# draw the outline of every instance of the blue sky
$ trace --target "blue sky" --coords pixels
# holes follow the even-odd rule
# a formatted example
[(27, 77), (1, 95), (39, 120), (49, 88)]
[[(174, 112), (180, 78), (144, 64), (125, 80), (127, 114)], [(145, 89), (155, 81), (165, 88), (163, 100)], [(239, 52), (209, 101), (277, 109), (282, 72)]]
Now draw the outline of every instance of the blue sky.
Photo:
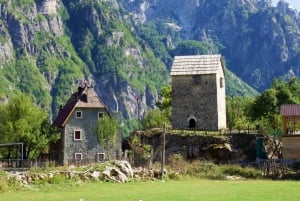
[[(284, 0), (294, 7), (299, 11), (300, 11), (300, 0)], [(275, 6), (279, 0), (273, 0), (274, 4)]]

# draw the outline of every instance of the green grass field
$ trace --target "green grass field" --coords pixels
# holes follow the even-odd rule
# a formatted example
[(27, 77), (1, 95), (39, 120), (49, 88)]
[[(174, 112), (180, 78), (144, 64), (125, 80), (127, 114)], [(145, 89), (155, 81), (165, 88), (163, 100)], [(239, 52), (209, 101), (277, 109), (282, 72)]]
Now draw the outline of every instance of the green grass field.
[(236, 181), (199, 180), (193, 179), (186, 179), (188, 180), (175, 181), (135, 182), (122, 184), (110, 183), (85, 183), (74, 186), (58, 185), (48, 185), (41, 188), (34, 188), (28, 190), (13, 192), (0, 193), (0, 200), (7, 201), (88, 201), (137, 201), (141, 200), (146, 201), (286, 201), (300, 200), (300, 182), (294, 181), (274, 181), (258, 180)]

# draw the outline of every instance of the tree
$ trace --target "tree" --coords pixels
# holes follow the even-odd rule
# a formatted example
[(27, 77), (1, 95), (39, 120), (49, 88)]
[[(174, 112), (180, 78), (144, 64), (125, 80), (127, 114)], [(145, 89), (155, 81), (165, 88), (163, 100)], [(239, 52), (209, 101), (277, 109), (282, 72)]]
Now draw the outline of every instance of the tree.
[(24, 146), (23, 147), (23, 159), (33, 159), (37, 158), (40, 154), (50, 142), (55, 141), (59, 138), (59, 133), (52, 129), (48, 120), (49, 119), (46, 114), (41, 108), (37, 106), (32, 103), (29, 97), (23, 94), (20, 94), (10, 99), (7, 105), (1, 107), (1, 111), (5, 113), (5, 118), (0, 118), (1, 130), (1, 137), (0, 139), (2, 143), (15, 142), (22, 142)]
[(163, 87), (161, 93), (161, 99), (163, 100), (156, 102), (156, 106), (162, 111), (166, 119), (168, 119), (170, 122), (171, 116), (171, 96), (172, 90), (170, 85)]
[(141, 122), (142, 128), (145, 129), (162, 127), (165, 124), (169, 125), (170, 124), (171, 114), (171, 86), (169, 85), (163, 87), (161, 93), (161, 100), (156, 102), (156, 106), (159, 108), (148, 110), (146, 114), (143, 118)]
[(268, 89), (264, 91), (260, 96), (256, 97), (252, 105), (251, 110), (251, 114), (252, 120), (256, 120), (261, 118), (263, 116), (268, 116), (272, 114), (280, 112), (279, 111), (278, 104), (278, 100), (276, 96), (276, 92), (277, 93), (275, 89)]
[(142, 120), (141, 123), (143, 129), (156, 128), (161, 127), (165, 124), (167, 123), (168, 125), (169, 121), (168, 118), (166, 118), (165, 114), (161, 111), (157, 109), (152, 109), (154, 110), (148, 110), (146, 114)]
[(287, 81), (282, 79), (274, 79), (272, 83), (271, 88), (264, 91), (260, 96), (256, 97), (252, 105), (251, 106), (250, 115), (253, 121), (256, 121), (259, 126), (260, 132), (264, 134), (266, 133), (275, 132), (280, 129), (280, 106), (283, 104), (295, 104), (300, 102), (299, 96), (300, 94), (300, 82), (298, 78), (293, 78)]
[(106, 151), (110, 145), (114, 146), (115, 144), (116, 136), (118, 127), (116, 118), (111, 118), (110, 116), (106, 115), (102, 118), (100, 118), (98, 122), (96, 132), (97, 136), (100, 146), (101, 144)]
[(240, 129), (248, 129), (252, 124), (250, 120), (248, 115), (249, 111), (249, 108), (252, 102), (252, 98), (248, 97), (242, 97), (236, 96), (238, 97), (227, 97), (226, 100), (226, 113), (227, 125), (230, 130), (235, 129), (233, 128)]

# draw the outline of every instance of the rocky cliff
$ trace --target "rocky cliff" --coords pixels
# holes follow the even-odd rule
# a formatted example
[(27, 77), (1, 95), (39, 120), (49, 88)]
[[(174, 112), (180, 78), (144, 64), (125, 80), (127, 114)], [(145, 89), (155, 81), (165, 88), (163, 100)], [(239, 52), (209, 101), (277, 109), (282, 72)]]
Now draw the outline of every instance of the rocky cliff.
[(40, 105), (55, 115), (59, 106), (65, 103), (70, 94), (75, 90), (80, 80), (88, 79), (94, 83), (98, 94), (114, 113), (118, 113), (120, 118), (124, 120), (134, 119), (141, 116), (148, 107), (154, 107), (161, 87), (168, 82), (168, 73), (163, 63), (153, 55), (151, 49), (136, 39), (134, 35), (123, 23), (123, 16), (116, 1), (80, 1), (40, 0), (14, 1), (1, 1), (0, 8), (1, 37), (0, 46), (0, 59), (2, 83), (1, 94), (2, 103), (19, 91), (26, 93), (30, 96)]
[[(209, 1), (205, 0), (201, 1), (197, 0), (188, 1), (172, 0), (137, 0), (135, 1), (122, 1), (125, 8), (135, 16), (135, 22), (145, 24), (159, 20), (166, 26), (176, 27), (176, 31), (180, 33), (181, 39), (185, 39), (203, 41), (214, 44), (220, 47), (220, 51), (225, 57), (229, 68), (250, 85), (260, 91), (268, 87), (274, 77), (291, 75), (290, 73), (299, 77), (299, 41), (300, 37), (299, 26), (299, 12), (288, 5), (285, 1), (280, 1), (276, 7), (272, 7), (272, 0), (226, 0), (222, 1), (214, 0)], [(168, 35), (172, 38), (172, 34)], [(218, 51), (214, 49), (212, 52)]]

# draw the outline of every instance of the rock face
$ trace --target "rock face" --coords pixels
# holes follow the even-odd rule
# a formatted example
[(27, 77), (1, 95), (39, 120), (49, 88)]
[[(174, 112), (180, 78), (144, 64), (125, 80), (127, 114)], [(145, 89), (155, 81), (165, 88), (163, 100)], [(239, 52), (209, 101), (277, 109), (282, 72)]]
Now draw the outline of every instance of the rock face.
[[(2, 20), (7, 22), (6, 25), (7, 33), (10, 37), (14, 49), (21, 49), (23, 48), (29, 53), (27, 54), (36, 55), (40, 52), (38, 47), (34, 46), (34, 43), (32, 43), (35, 39), (36, 34), (40, 32), (50, 33), (59, 36), (63, 35), (63, 24), (59, 14), (57, 12), (57, 8), (59, 7), (59, 3), (55, 0), (45, 0), (43, 1), (39, 1), (35, 4), (31, 4), (27, 6), (21, 7), (20, 10), (26, 19), (31, 20), (32, 23), (27, 22), (20, 19), (20, 16), (17, 16), (16, 13), (9, 12), (9, 6), (5, 5), (1, 6), (1, 13), (5, 13), (1, 17)], [(56, 49), (54, 46), (48, 46), (49, 50)], [(44, 17), (42, 21), (38, 17), (38, 15), (42, 15)]]
[[(174, 155), (179, 154), (186, 160), (196, 160), (200, 159), (213, 161), (217, 163), (229, 163), (252, 162), (257, 159), (257, 135), (239, 134), (228, 136), (211, 136), (207, 135), (195, 136), (172, 134), (166, 134), (166, 143), (165, 147), (166, 161), (168, 162)], [(148, 137), (140, 133), (141, 138), (141, 142), (145, 144), (151, 145), (153, 154), (152, 157), (153, 162), (157, 161), (161, 161), (161, 155), (160, 153), (162, 149), (161, 145), (162, 141), (161, 135), (155, 135), (151, 137)], [(278, 142), (275, 142), (272, 138), (264, 137), (264, 141), (262, 149), (266, 152), (269, 159), (273, 158), (277, 158), (280, 154), (280, 149), (274, 149), (274, 147), (278, 146)]]

